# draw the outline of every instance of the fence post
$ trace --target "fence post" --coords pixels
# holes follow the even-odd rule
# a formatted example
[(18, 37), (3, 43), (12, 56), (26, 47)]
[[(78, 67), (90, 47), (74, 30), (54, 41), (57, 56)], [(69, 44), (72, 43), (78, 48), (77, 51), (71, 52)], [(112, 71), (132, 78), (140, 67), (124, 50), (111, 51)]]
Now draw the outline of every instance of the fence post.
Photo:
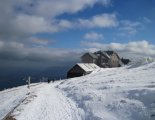
[(31, 76), (29, 76), (28, 79), (27, 83), (28, 81), (28, 89), (30, 89), (30, 84)]

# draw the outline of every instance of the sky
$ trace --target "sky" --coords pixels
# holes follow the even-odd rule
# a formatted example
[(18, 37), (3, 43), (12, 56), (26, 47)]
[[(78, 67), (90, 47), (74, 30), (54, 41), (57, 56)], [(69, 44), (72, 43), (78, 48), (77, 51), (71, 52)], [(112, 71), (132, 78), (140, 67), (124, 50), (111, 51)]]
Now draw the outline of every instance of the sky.
[(38, 68), (43, 67), (62, 66), (70, 63), (74, 61), (79, 61), (80, 57), (82, 53), (90, 51), (92, 52), (98, 50), (108, 50), (125, 51), (152, 56), (155, 57), (155, 33), (154, 35), (155, 27), (155, 0), (1, 0), (0, 3), (0, 59), (1, 69), (13, 67), (27, 67)]

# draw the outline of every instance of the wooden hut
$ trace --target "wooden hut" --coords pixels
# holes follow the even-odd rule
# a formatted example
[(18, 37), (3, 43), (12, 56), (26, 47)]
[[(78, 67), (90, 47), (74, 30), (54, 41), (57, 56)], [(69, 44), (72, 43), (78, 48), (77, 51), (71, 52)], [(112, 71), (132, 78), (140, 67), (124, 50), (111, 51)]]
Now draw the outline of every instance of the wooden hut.
[(70, 69), (67, 73), (67, 78), (79, 77), (90, 73), (95, 70), (100, 68), (100, 67), (93, 63), (78, 63)]

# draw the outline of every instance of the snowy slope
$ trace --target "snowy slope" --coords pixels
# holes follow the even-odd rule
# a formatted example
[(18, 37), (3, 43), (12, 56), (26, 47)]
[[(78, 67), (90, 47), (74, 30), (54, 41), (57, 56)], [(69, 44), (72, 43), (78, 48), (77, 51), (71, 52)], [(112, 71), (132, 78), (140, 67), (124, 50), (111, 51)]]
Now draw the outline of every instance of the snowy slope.
[(58, 90), (54, 88), (55, 84), (46, 84), (46, 85), (36, 91), (37, 92), (31, 93), (31, 94), (26, 101), (25, 101), (14, 111), (13, 116), (16, 116), (16, 119), (21, 120), (51, 120), (49, 119), (56, 120), (75, 120), (80, 119), (78, 115), (78, 111), (75, 104), (66, 97)]
[(154, 63), (146, 64), (136, 68), (131, 68), (125, 67), (119, 68), (105, 69), (101, 69), (101, 71), (79, 78), (74, 78), (66, 81), (57, 86), (57, 87), (66, 92), (66, 95), (74, 101), (75, 101), (79, 108), (80, 108), (85, 112), (84, 116), (86, 120), (102, 120), (100, 119), (107, 120), (155, 120), (155, 65), (155, 61)]
[[(22, 87), (18, 87), (6, 90), (0, 92), (0, 119), (4, 118), (7, 114), (8, 113), (14, 108), (27, 97), (28, 93), (30, 92), (28, 88), (27, 90), (27, 86), (20, 86)], [(32, 84), (31, 87), (31, 92), (33, 92), (38, 88), (42, 87), (44, 85), (42, 84)]]
[(155, 62), (150, 62), (146, 61), (136, 66), (133, 64), (129, 66), (125, 66), (120, 68), (109, 68), (96, 70), (92, 74), (80, 77), (70, 79), (66, 79), (66, 80), (48, 84), (47, 83), (41, 84), (31, 89), (31, 94), (27, 95), (28, 90), (24, 87), (15, 88), (7, 91), (0, 92), (0, 118), (3, 118), (6, 114), (10, 110), (17, 104), (19, 104), (22, 99), (26, 98), (10, 115), (19, 120), (155, 120)]
[(129, 59), (131, 61), (128, 65), (135, 67), (137, 67), (151, 62), (155, 61), (155, 58), (153, 57), (152, 57), (145, 55), (145, 56), (140, 54), (136, 54), (131, 52), (119, 52), (120, 58), (123, 58), (121, 57)]

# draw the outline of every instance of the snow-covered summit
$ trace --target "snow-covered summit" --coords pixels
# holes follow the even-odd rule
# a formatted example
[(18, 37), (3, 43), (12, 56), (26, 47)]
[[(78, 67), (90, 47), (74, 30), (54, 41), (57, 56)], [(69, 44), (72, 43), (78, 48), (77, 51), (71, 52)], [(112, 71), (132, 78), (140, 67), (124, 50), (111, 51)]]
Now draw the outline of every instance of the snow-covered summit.
[(130, 60), (130, 64), (129, 62), (128, 66), (133, 67), (138, 67), (143, 65), (148, 64), (155, 61), (155, 58), (150, 56), (145, 55), (147, 56), (145, 56), (140, 54), (136, 54), (131, 52), (119, 52), (120, 57), (122, 58), (126, 58)]

